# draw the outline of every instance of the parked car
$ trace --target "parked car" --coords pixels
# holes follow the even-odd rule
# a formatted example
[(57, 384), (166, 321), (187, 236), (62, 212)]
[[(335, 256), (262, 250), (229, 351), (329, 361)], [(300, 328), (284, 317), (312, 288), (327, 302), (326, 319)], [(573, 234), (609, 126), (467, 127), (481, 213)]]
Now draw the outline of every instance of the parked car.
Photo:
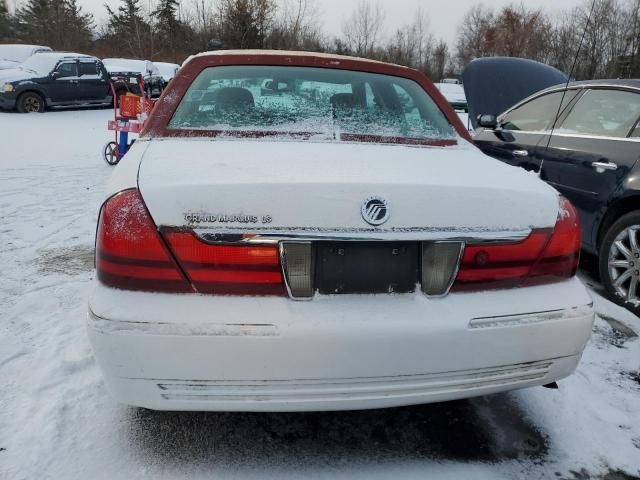
[(455, 111), (462, 122), (471, 131), (471, 125), (469, 121), (468, 108), (465, 92), (463, 86), (459, 84), (449, 83), (437, 83), (435, 85)]
[(497, 95), (488, 91), (481, 94), (467, 90), (471, 111), (482, 113), (473, 102), (489, 104), (475, 136), (476, 145), (486, 153), (509, 164), (540, 173), (541, 178), (553, 186), (576, 206), (581, 218), (583, 249), (599, 257), (600, 277), (608, 293), (637, 311), (640, 306), (640, 174), (640, 80), (604, 80), (562, 83), (527, 96), (537, 88), (527, 84), (526, 78), (549, 84), (557, 84), (559, 80), (567, 81), (565, 76), (547, 66), (526, 62), (531, 71), (524, 75), (517, 71), (523, 64), (523, 60), (479, 60), (467, 75), (471, 83), (481, 81), (478, 77), (494, 79), (495, 93), (508, 84), (515, 97), (526, 97), (496, 117), (490, 105)]
[(468, 112), (468, 107), (464, 88), (462, 85), (449, 83), (437, 83), (436, 86), (443, 95), (449, 104), (457, 111)]
[[(483, 155), (442, 95), (421, 72), (368, 60), (303, 52), (233, 51), (202, 54), (191, 58), (156, 105), (141, 136), (116, 169), (99, 215), (96, 243), (96, 281), (89, 303), (88, 333), (111, 393), (122, 403), (160, 410), (269, 411), (339, 410), (390, 407), (456, 399), (551, 383), (572, 374), (590, 337), (594, 318), (591, 298), (576, 275), (581, 235), (574, 207), (538, 178)], [(285, 88), (282, 95), (260, 95), (265, 79)]]
[(127, 79), (132, 77), (134, 81), (129, 81), (128, 88), (134, 93), (141, 94), (138, 84), (137, 75), (142, 75), (147, 95), (152, 98), (156, 98), (161, 95), (166, 83), (161, 73), (156, 65), (152, 62), (145, 60), (137, 60), (117, 58), (108, 58), (103, 60), (104, 65), (112, 77), (121, 77)]
[(61, 107), (91, 105), (111, 105), (112, 97), (108, 75), (101, 62), (95, 57), (73, 53), (40, 53), (32, 56), (15, 69), (0, 71), (0, 108), (8, 110), (17, 109), (20, 113), (44, 112), (47, 107)]
[(11, 69), (16, 68), (34, 54), (53, 51), (50, 47), (33, 45), (11, 44), (2, 44), (0, 47), (0, 70)]
[(160, 72), (165, 82), (165, 85), (169, 83), (176, 75), (180, 68), (180, 65), (171, 63), (159, 62), (153, 62)]

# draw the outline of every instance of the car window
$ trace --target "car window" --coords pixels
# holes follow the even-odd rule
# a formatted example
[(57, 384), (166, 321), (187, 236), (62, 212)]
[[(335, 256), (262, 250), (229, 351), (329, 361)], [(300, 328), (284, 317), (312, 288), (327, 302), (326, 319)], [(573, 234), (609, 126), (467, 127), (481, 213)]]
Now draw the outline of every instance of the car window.
[(562, 124), (561, 129), (564, 133), (574, 133), (578, 134), (626, 138), (640, 115), (640, 94), (621, 90), (594, 89), (587, 92), (578, 102)]
[(543, 131), (551, 127), (554, 120), (557, 115), (561, 100), (562, 102), (561, 113), (575, 97), (579, 91), (575, 90), (567, 90), (563, 101), (563, 91), (547, 94), (530, 101), (507, 114), (502, 120), (502, 128), (506, 130), (535, 131)]
[[(421, 114), (411, 96), (404, 88), (396, 84), (392, 85), (398, 97), (401, 109), (405, 117), (405, 121), (411, 124), (418, 122), (420, 122)], [(434, 108), (438, 108), (433, 104), (430, 105)]]
[(78, 77), (78, 70), (76, 62), (65, 62), (60, 64), (56, 67), (56, 71), (59, 75), (58, 78)]
[(274, 134), (302, 133), (340, 140), (342, 135), (387, 137), (385, 141), (456, 138), (455, 131), (430, 97), (416, 82), (403, 78), (377, 74), (344, 70), (302, 67), (224, 66), (206, 68), (193, 82), (177, 109), (169, 124), (169, 128), (176, 129), (227, 131), (249, 131), (270, 132)]
[(99, 75), (99, 73), (97, 65), (95, 62), (80, 62), (79, 67), (79, 71), (81, 76), (95, 76)]
[(635, 138), (640, 137), (640, 120), (636, 125), (633, 131), (631, 136)]

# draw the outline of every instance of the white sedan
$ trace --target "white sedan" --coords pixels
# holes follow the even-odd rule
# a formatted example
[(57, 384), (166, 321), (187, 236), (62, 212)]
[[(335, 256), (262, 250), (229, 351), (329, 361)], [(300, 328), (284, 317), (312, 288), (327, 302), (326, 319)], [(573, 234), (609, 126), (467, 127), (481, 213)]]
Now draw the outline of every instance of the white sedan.
[(89, 301), (88, 333), (111, 393), (122, 403), (159, 410), (232, 411), (307, 411), (381, 408), (451, 400), (552, 383), (574, 373), (590, 335), (594, 318), (591, 298), (575, 275), (579, 260), (580, 230), (575, 208), (537, 177), (482, 155), (445, 99), (424, 75), (411, 69), (366, 60), (321, 54), (259, 51), (227, 51), (192, 56), (158, 102), (141, 136), (116, 169), (99, 216), (96, 244), (97, 279)]

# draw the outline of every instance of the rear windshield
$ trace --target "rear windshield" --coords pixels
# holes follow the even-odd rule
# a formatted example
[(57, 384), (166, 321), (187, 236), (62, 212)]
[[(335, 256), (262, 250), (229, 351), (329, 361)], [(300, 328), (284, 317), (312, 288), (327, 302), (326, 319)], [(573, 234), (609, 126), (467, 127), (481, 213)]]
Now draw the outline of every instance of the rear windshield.
[(206, 68), (193, 82), (169, 123), (170, 129), (206, 130), (232, 134), (244, 132), (268, 133), (274, 135), (303, 134), (331, 139), (356, 139), (360, 137), (375, 137), (388, 141), (454, 139), (456, 135), (454, 129), (427, 93), (414, 81), (398, 77), (344, 70), (300, 67), (225, 66)]

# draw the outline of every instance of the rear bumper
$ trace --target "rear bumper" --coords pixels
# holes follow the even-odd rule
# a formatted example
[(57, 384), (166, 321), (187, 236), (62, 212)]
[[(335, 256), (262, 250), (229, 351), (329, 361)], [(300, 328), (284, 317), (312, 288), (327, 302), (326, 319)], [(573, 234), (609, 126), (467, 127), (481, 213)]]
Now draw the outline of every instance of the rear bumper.
[(591, 333), (594, 316), (590, 298), (578, 279), (555, 285), (480, 294), (455, 294), (439, 300), (428, 300), (421, 295), (321, 297), (301, 303), (279, 298), (267, 299), (143, 294), (119, 291), (97, 286), (91, 298), (88, 331), (111, 393), (122, 403), (160, 410), (275, 411), (342, 410), (390, 407), (450, 400), (550, 383), (570, 375), (575, 369)]

